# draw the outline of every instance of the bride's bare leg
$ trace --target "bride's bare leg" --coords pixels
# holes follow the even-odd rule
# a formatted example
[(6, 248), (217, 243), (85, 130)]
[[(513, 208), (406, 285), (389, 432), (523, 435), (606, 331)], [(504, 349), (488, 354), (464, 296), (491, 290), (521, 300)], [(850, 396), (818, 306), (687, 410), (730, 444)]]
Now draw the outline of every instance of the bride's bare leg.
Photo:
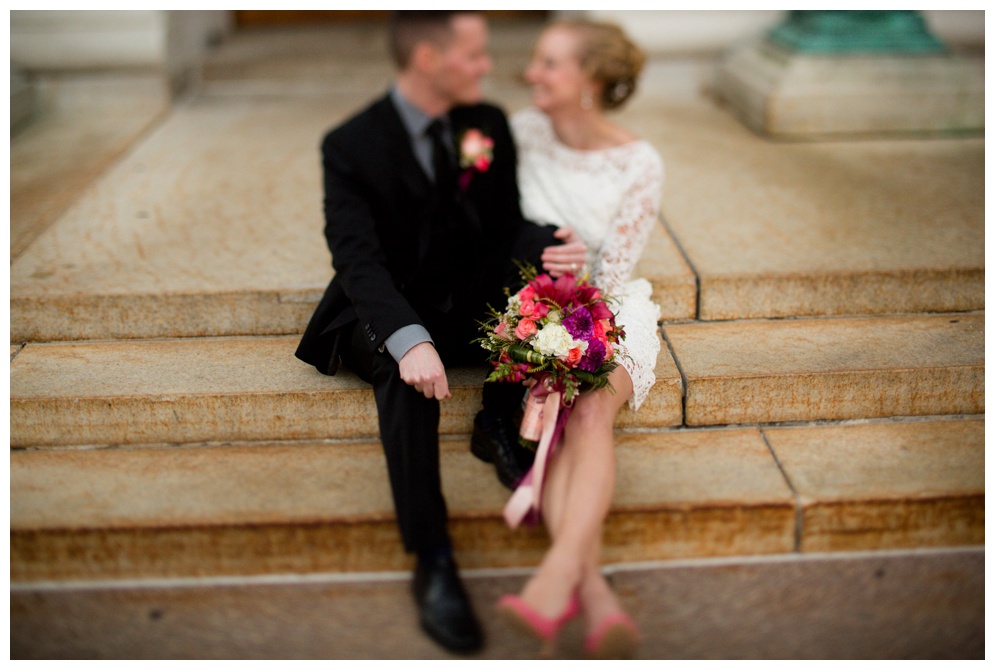
[(553, 542), (536, 572), (523, 589), (521, 597), (538, 612), (547, 617), (554, 617), (563, 612), (571, 596), (589, 573), (592, 560), (597, 567), (603, 524), (613, 496), (615, 482), (614, 423), (617, 412), (632, 394), (632, 383), (624, 368), (617, 368), (610, 377), (614, 392), (605, 389), (583, 395), (578, 400), (564, 430), (564, 443), (549, 467), (543, 497), (543, 514)]
[(586, 618), (588, 632), (592, 632), (604, 621), (610, 616), (624, 611), (616, 595), (601, 570), (600, 560), (601, 552), (601, 542), (599, 538), (595, 545), (587, 552), (583, 577), (578, 591)]

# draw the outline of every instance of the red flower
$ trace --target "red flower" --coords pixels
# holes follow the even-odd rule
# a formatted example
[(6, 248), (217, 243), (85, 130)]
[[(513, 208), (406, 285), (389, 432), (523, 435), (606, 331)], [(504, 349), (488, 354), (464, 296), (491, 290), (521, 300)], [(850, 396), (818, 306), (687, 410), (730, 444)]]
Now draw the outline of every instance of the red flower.
[(594, 320), (593, 329), (594, 337), (602, 341), (606, 341), (606, 324), (605, 320), (601, 319)]
[(597, 320), (606, 319), (610, 319), (614, 316), (606, 303), (602, 301), (598, 301), (588, 307), (588, 308), (593, 318)]
[(545, 298), (562, 307), (569, 305), (575, 302), (578, 289), (576, 278), (570, 274), (563, 275), (554, 282), (548, 274), (544, 273), (538, 276), (528, 284), (539, 298)]

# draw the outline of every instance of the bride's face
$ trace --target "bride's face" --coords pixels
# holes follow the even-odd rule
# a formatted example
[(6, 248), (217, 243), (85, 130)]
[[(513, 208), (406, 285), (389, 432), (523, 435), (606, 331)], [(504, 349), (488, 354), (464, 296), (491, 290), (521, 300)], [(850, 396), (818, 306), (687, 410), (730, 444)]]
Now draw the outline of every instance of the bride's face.
[(545, 31), (538, 40), (531, 60), (525, 71), (525, 78), (532, 88), (532, 102), (535, 107), (547, 113), (567, 109), (580, 108), (582, 91), (586, 89), (593, 89), (593, 84), (589, 77), (581, 68), (578, 56), (578, 38), (569, 28), (553, 27)]

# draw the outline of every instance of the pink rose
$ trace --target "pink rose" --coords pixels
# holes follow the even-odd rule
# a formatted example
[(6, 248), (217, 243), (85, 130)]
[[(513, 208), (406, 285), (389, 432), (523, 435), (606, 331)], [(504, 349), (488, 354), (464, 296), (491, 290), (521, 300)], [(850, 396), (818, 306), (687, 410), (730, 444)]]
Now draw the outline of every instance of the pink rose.
[(500, 338), (509, 340), (512, 339), (508, 333), (508, 324), (504, 321), (502, 321), (495, 327), (494, 334)]
[(519, 314), (526, 317), (533, 316), (536, 306), (534, 302), (530, 301), (522, 301), (519, 310)]
[(533, 335), (537, 332), (537, 327), (534, 320), (527, 318), (523, 318), (517, 326), (514, 332), (516, 337), (520, 340), (524, 340)]
[(534, 309), (532, 317), (537, 320), (544, 318), (549, 314), (549, 306), (542, 302), (534, 303)]
[(465, 132), (462, 139), (461, 150), (464, 155), (473, 156), (477, 156), (483, 153), (488, 147), (488, 139), (479, 129), (470, 129)]
[(565, 362), (569, 367), (575, 367), (580, 361), (583, 357), (583, 354), (578, 346), (570, 349), (567, 355)]
[(531, 285), (527, 285), (518, 293), (518, 297), (524, 302), (529, 301), (533, 301), (535, 297), (535, 290)]
[(494, 141), (476, 129), (469, 129), (463, 135), (460, 141), (460, 166), (464, 168), (472, 168), (480, 172), (487, 171), (493, 159)]

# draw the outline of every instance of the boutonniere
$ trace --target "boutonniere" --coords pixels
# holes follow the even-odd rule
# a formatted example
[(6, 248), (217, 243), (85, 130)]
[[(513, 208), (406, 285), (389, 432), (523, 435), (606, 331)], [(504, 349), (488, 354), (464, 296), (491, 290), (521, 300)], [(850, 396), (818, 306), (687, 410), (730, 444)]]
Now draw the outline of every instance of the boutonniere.
[(469, 129), (462, 134), (459, 142), (460, 152), (460, 166), (463, 170), (459, 178), (459, 186), (464, 192), (468, 187), (474, 172), (486, 172), (493, 161), (493, 139), (485, 135), (479, 129)]

